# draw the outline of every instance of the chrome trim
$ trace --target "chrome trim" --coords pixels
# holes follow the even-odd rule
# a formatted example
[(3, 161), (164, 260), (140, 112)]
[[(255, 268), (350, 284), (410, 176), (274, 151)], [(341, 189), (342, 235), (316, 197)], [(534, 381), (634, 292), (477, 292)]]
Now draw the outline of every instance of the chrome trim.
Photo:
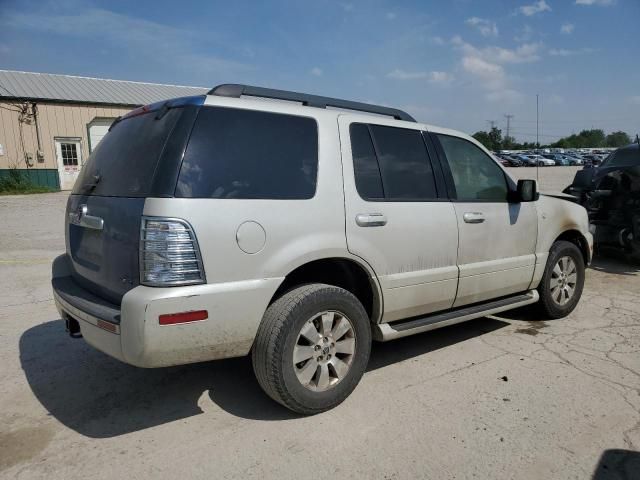
[(414, 328), (403, 330), (397, 330), (393, 328), (393, 324), (386, 323), (375, 325), (373, 333), (376, 340), (383, 341), (387, 341), (412, 335), (471, 320), (513, 309), (519, 307), (535, 303), (540, 299), (537, 290), (531, 290), (526, 293), (528, 299), (515, 302), (497, 307), (491, 308), (492, 301), (487, 303), (487, 309), (466, 314), (462, 308), (460, 316), (437, 322), (423, 325)]
[(81, 204), (76, 212), (70, 212), (68, 215), (69, 223), (82, 227), (97, 230), (103, 230), (104, 226), (104, 222), (103, 218), (96, 216), (88, 215), (88, 208), (86, 204)]

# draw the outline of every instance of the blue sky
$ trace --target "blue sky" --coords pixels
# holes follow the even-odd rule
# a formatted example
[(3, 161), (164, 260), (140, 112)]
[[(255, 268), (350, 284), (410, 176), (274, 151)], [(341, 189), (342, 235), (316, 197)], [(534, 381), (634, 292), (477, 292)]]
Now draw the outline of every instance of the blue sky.
[(513, 114), (512, 131), (518, 140), (535, 140), (535, 94), (541, 94), (541, 142), (545, 142), (590, 127), (640, 133), (640, 0), (511, 0), (393, 1), (318, 0), (312, 1), (273, 0), (268, 2), (164, 1), (112, 1), (63, 0), (44, 2), (0, 0), (0, 68), (208, 87), (221, 83), (246, 83), (390, 105), (408, 110), (422, 121), (470, 132), (488, 128), (489, 119), (505, 130), (505, 114)]

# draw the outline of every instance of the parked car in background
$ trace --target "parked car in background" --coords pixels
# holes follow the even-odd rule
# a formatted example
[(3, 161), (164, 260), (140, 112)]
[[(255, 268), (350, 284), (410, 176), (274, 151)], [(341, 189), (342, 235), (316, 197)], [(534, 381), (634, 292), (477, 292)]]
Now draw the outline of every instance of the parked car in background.
[(583, 156), (584, 164), (585, 167), (590, 168), (599, 166), (602, 162), (602, 160), (601, 156), (593, 154), (588, 154)]
[(568, 159), (565, 155), (559, 154), (542, 154), (543, 157), (554, 161), (556, 166), (569, 166), (570, 164)]
[(523, 166), (528, 167), (534, 167), (538, 165), (537, 161), (533, 158), (527, 155), (523, 154), (519, 155), (514, 156), (521, 161), (523, 162)]
[(580, 156), (576, 154), (570, 154), (565, 156), (567, 157), (570, 166), (580, 166), (584, 165), (584, 161), (581, 156)]
[(537, 166), (554, 166), (556, 165), (555, 161), (544, 157), (541, 155), (537, 154), (528, 155), (528, 157), (535, 161)]
[[(367, 369), (372, 340), (387, 341), (536, 303), (541, 319), (566, 317), (579, 303), (593, 246), (585, 208), (565, 199), (538, 194), (535, 180), (513, 180), (478, 141), (460, 132), (416, 122), (408, 113), (392, 108), (244, 85), (221, 85), (201, 96), (169, 100), (137, 109), (116, 120), (82, 170), (67, 203), (65, 218), (66, 253), (54, 259), (52, 270), (53, 297), (68, 330), (110, 356), (139, 367), (161, 367), (250, 355), (257, 382), (269, 397), (300, 414), (316, 414), (337, 406), (350, 395)], [(393, 399), (381, 408), (398, 408)]]
[(514, 155), (506, 155), (502, 154), (501, 156), (500, 154), (501, 162), (504, 166), (513, 167), (519, 167), (523, 166), (523, 162), (518, 158)]
[(590, 231), (594, 234), (596, 246), (621, 249), (640, 262), (640, 145), (636, 143), (619, 149), (610, 155), (600, 166), (584, 169), (577, 172), (573, 182), (564, 192), (576, 196), (581, 204), (587, 209), (590, 221)]

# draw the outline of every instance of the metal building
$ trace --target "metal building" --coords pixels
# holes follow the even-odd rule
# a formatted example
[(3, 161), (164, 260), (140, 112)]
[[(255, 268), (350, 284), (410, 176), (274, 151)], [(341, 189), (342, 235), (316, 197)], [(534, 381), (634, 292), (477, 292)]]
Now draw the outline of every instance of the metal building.
[(9, 169), (16, 168), (36, 184), (64, 190), (71, 189), (81, 167), (116, 118), (139, 106), (175, 97), (205, 94), (209, 88), (179, 86), (50, 74), (0, 70), (0, 177), (8, 174)]

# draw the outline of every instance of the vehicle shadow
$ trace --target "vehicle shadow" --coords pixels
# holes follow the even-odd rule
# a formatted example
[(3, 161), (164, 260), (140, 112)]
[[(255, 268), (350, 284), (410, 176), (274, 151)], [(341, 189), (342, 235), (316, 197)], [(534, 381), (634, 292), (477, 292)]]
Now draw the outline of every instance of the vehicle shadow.
[(590, 266), (594, 270), (606, 273), (631, 276), (640, 274), (640, 265), (636, 262), (631, 261), (622, 253), (614, 251), (607, 251), (605, 252), (594, 256), (593, 260)]
[(627, 480), (640, 479), (640, 452), (620, 449), (613, 449), (604, 451), (600, 458), (592, 477), (593, 480)]
[[(26, 331), (20, 339), (20, 360), (27, 380), (35, 396), (51, 415), (63, 424), (83, 435), (94, 438), (109, 438), (202, 414), (202, 405), (212, 401), (228, 413), (242, 418), (266, 421), (291, 420), (299, 417), (273, 401), (263, 393), (254, 377), (249, 357), (158, 369), (141, 369), (124, 364), (97, 351), (81, 340), (70, 339), (65, 333), (62, 320), (54, 320), (36, 326)], [(368, 370), (374, 370), (473, 338), (508, 325), (503, 321), (487, 318), (383, 344), (375, 343)]]

